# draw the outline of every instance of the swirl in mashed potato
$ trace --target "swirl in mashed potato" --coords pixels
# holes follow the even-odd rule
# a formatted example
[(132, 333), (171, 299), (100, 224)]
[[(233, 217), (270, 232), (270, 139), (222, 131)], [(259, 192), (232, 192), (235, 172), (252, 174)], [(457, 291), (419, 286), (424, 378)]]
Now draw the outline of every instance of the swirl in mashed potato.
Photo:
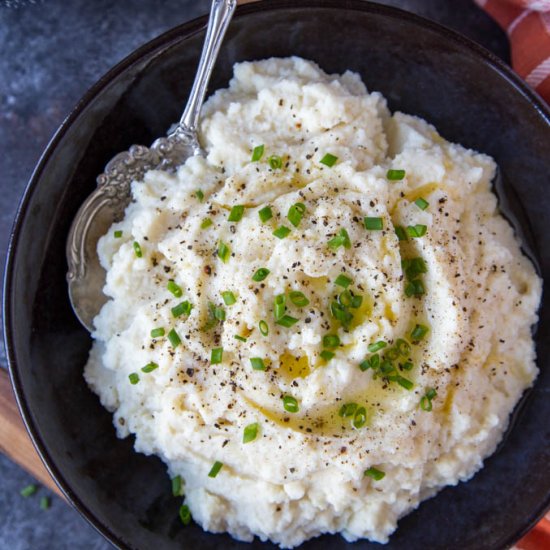
[(95, 320), (94, 342), (85, 378), (114, 416), (119, 437), (136, 434), (136, 451), (161, 456), (172, 475), (185, 479), (185, 501), (195, 521), (210, 532), (226, 532), (246, 542), (257, 536), (290, 548), (323, 533), (341, 533), (349, 542), (363, 537), (385, 543), (400, 518), (443, 487), (469, 479), (497, 447), (515, 403), (536, 378), (535, 353), (531, 335), (542, 286), (530, 262), (521, 253), (512, 229), (499, 213), (491, 185), (496, 166), (491, 158), (446, 141), (427, 122), (409, 115), (390, 113), (380, 93), (368, 93), (357, 74), (328, 75), (312, 62), (293, 57), (238, 64), (228, 89), (217, 91), (205, 106), (200, 136), (208, 158), (193, 157), (174, 174), (152, 171), (132, 186), (133, 199), (124, 216), (99, 242), (99, 255), (107, 273), (106, 294), (111, 298)]

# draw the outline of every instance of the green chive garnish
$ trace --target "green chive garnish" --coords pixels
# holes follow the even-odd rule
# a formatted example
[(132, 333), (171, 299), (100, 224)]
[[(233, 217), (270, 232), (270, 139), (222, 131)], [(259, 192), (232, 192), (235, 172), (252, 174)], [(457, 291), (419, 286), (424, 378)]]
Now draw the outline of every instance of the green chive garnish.
[(205, 229), (209, 227), (213, 224), (213, 221), (209, 218), (205, 218), (201, 223), (200, 227), (201, 229)]
[(406, 230), (407, 230), (408, 237), (409, 236), (413, 238), (417, 238), (421, 237), (425, 235), (427, 231), (427, 225), (417, 224), (417, 225), (411, 226), (407, 226)]
[(167, 284), (167, 290), (172, 293), (175, 297), (181, 297), (183, 293), (181, 287), (176, 283), (172, 280), (169, 280)]
[(269, 333), (269, 328), (267, 323), (265, 320), (261, 320), (259, 323), (259, 328), (260, 332), (263, 336), (267, 336)]
[(157, 327), (159, 328), (152, 329), (150, 333), (151, 338), (159, 338), (164, 336), (165, 334), (165, 329), (161, 327)]
[(51, 504), (50, 498), (46, 496), (42, 496), (40, 500), (40, 509), (45, 511), (49, 509)]
[(338, 158), (338, 157), (333, 155), (327, 152), (319, 162), (329, 167), (332, 167), (337, 162)]
[(33, 495), (37, 492), (38, 488), (35, 484), (30, 484), (25, 487), (20, 491), (20, 495), (26, 498), (27, 498)]
[(420, 296), (425, 294), (425, 289), (423, 284), (421, 280), (414, 280), (408, 282), (405, 287), (405, 293), (407, 297), (416, 296)]
[(422, 210), (426, 210), (429, 205), (429, 204), (424, 198), (420, 197), (414, 201), (417, 206)]
[(240, 335), (234, 335), (234, 338), (242, 342), (247, 342), (247, 338), (244, 337)]
[(402, 364), (401, 363), (401, 368), (404, 370), (408, 371), (412, 370), (414, 366), (412, 362), (408, 361)]
[(288, 212), (287, 217), (290, 222), (294, 227), (298, 227), (305, 212), (307, 207), (302, 203), (295, 203), (290, 207)]
[(370, 468), (364, 471), (364, 476), (367, 476), (372, 478), (373, 480), (378, 481), (384, 478), (386, 473), (374, 467), (370, 467)]
[(182, 496), (183, 494), (183, 486), (182, 479), (180, 475), (178, 475), (172, 479), (172, 495), (176, 497), (178, 496)]
[(244, 205), (236, 205), (232, 207), (228, 217), (228, 221), (231, 222), (239, 222), (242, 218), (244, 213), (245, 207)]
[(173, 347), (175, 348), (181, 344), (181, 340), (175, 329), (171, 329), (168, 334), (168, 339)]
[(204, 200), (204, 194), (202, 190), (198, 189), (195, 193), (196, 198), (201, 202)]
[(157, 369), (159, 366), (158, 364), (154, 362), (150, 362), (141, 369), (143, 373), (149, 373)]
[(123, 234), (123, 231), (121, 230), (117, 230), (115, 231), (114, 232), (114, 238), (121, 238)]
[(268, 163), (271, 169), (276, 170), (276, 169), (280, 169), (282, 166), (282, 158), (276, 155), (273, 155), (268, 158)]
[(399, 385), (406, 389), (410, 391), (414, 386), (414, 384), (409, 380), (399, 375), (398, 375), (396, 380)]
[(225, 305), (230, 306), (236, 303), (236, 298), (233, 292), (231, 291), (222, 291), (221, 294)]
[(340, 344), (340, 340), (338, 336), (339, 335), (332, 334), (328, 334), (323, 336), (322, 343), (323, 343), (323, 347), (328, 348), (335, 348), (339, 346)]
[(259, 428), (259, 424), (257, 423), (253, 423), (248, 425), (244, 428), (243, 435), (243, 443), (247, 443), (252, 441), (255, 440), (258, 434)]
[(367, 415), (365, 407), (359, 407), (356, 411), (354, 415), (352, 423), (354, 428), (359, 429), (363, 427), (364, 427), (367, 421)]
[(429, 413), (432, 409), (432, 399), (436, 398), (437, 393), (435, 389), (431, 388), (429, 388), (426, 393), (421, 399), (420, 404), (421, 409)]
[(262, 157), (264, 153), (264, 144), (254, 147), (251, 158), (251, 162), (255, 162), (259, 161)]
[(280, 226), (271, 233), (276, 237), (280, 239), (283, 239), (287, 237), (291, 232), (291, 231), (288, 227), (284, 226)]
[(396, 340), (395, 348), (399, 354), (399, 355), (404, 356), (408, 356), (411, 350), (411, 346), (410, 345), (406, 340), (400, 338)]
[(335, 279), (334, 284), (335, 284), (343, 288), (347, 288), (352, 282), (352, 279), (343, 274), (341, 274)]
[(282, 398), (283, 402), (283, 406), (286, 411), (291, 413), (295, 413), (299, 411), (299, 406), (297, 401), (294, 397), (287, 395), (286, 395)]
[(368, 346), (368, 350), (370, 353), (374, 353), (386, 347), (387, 343), (383, 341), (378, 341), (378, 342), (371, 344)]
[(389, 169), (386, 176), (388, 180), (395, 181), (402, 180), (405, 176), (406, 172), (402, 169)]
[(277, 320), (283, 317), (286, 309), (286, 297), (283, 293), (279, 295), (275, 296), (274, 303), (274, 316), (276, 320)]
[(129, 380), (132, 385), (136, 385), (139, 381), (139, 377), (138, 373), (134, 373), (136, 372), (129, 374), (128, 379), (129, 377)]
[(179, 516), (181, 521), (185, 526), (189, 525), (192, 519), (189, 507), (187, 505), (183, 504), (182, 504), (179, 510)]
[(346, 229), (342, 228), (333, 238), (329, 240), (327, 244), (331, 249), (335, 250), (342, 246), (347, 249), (351, 249), (351, 242), (348, 234)]
[(210, 472), (208, 474), (209, 477), (214, 478), (216, 477), (222, 468), (223, 467), (223, 463), (218, 461), (216, 461), (211, 468)]
[(415, 341), (418, 341), (424, 338), (425, 335), (429, 332), (429, 328), (424, 325), (420, 324), (417, 324), (411, 332), (411, 339)]
[(370, 230), (383, 230), (383, 219), (380, 217), (364, 217), (364, 225), (365, 229)]
[(259, 268), (254, 274), (251, 279), (256, 282), (260, 282), (266, 279), (270, 272), (270, 270), (266, 268)]
[(230, 257), (231, 253), (229, 248), (223, 241), (219, 241), (217, 252), (218, 257), (221, 259), (223, 263), (227, 263)]
[(302, 307), (306, 307), (310, 302), (308, 298), (300, 291), (291, 291), (289, 294), (289, 298), (292, 303), (296, 306), (301, 308)]
[(357, 404), (352, 402), (353, 403), (347, 403), (342, 405), (339, 411), (339, 416), (344, 418), (346, 417), (350, 417), (354, 416), (358, 406)]
[(266, 368), (263, 359), (258, 357), (252, 357), (254, 358), (250, 358), (250, 362), (253, 369), (256, 370), (262, 370), (262, 371), (266, 370)]
[(401, 226), (395, 226), (394, 229), (399, 241), (407, 241), (408, 239), (405, 229)]
[(330, 361), (335, 355), (335, 353), (327, 350), (324, 350), (320, 352), (320, 357), (326, 361)]
[(184, 315), (189, 316), (193, 307), (188, 300), (185, 301), (171, 308), (172, 315), (175, 317), (180, 317), (178, 316)]
[(222, 362), (223, 354), (223, 347), (216, 347), (218, 348), (213, 348), (211, 351), (211, 361), (210, 359), (211, 364), (219, 364)]
[(141, 258), (143, 254), (142, 251), (140, 244), (136, 241), (133, 242), (133, 246), (134, 252), (136, 257)]
[(273, 217), (272, 209), (268, 206), (265, 207), (258, 211), (258, 214), (262, 223), (266, 222)]
[(288, 315), (283, 315), (281, 318), (276, 321), (277, 324), (282, 326), (288, 328), (292, 326), (296, 323), (297, 323), (299, 319), (293, 317)]

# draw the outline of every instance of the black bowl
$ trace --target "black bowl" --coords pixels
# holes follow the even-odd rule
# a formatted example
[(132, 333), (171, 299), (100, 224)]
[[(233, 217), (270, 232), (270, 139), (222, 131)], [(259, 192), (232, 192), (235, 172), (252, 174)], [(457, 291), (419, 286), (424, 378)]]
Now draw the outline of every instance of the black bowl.
[[(6, 341), (13, 384), (26, 425), (47, 467), (72, 504), (108, 539), (123, 548), (251, 548), (224, 535), (208, 535), (196, 526), (182, 527), (177, 516), (179, 501), (170, 496), (170, 484), (161, 460), (132, 452), (133, 439), (117, 440), (110, 417), (84, 383), (82, 372), (92, 342), (71, 311), (66, 286), (65, 242), (71, 221), (108, 160), (134, 143), (149, 144), (176, 120), (185, 101), (204, 37), (205, 17), (172, 30), (138, 50), (101, 79), (79, 103), (48, 146), (26, 190), (12, 234), (5, 279), (4, 302)], [(534, 246), (545, 281), (550, 273), (550, 192), (547, 185), (550, 172), (550, 117), (547, 107), (501, 62), (486, 51), (453, 32), (405, 12), (357, 0), (268, 1), (240, 7), (226, 38), (210, 89), (226, 86), (234, 61), (293, 55), (314, 59), (328, 72), (359, 71), (370, 90), (379, 90), (388, 98), (390, 108), (421, 116), (435, 124), (444, 137), (494, 156), (530, 222)], [(538, 519), (550, 503), (550, 415), (549, 314), (548, 295), (544, 295), (537, 340), (540, 375), (504, 443), (471, 481), (444, 490), (402, 520), (386, 548), (503, 548), (522, 536)], [(326, 536), (304, 544), (305, 548), (343, 548), (349, 546), (340, 536)], [(362, 540), (353, 547), (374, 549), (375, 545)]]

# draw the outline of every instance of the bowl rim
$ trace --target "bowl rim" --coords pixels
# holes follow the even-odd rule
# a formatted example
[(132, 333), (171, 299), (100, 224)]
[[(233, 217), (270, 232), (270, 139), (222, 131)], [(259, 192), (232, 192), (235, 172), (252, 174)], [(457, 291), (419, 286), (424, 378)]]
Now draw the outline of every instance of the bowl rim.
[[(130, 66), (158, 49), (167, 48), (173, 43), (202, 31), (206, 28), (207, 14), (176, 26), (138, 47), (107, 71), (81, 97), (55, 132), (40, 157), (26, 186), (18, 206), (10, 233), (5, 265), (2, 304), (2, 311), (4, 322), (4, 341), (10, 378), (19, 410), (30, 438), (46, 469), (66, 499), (88, 522), (92, 527), (112, 544), (121, 549), (130, 549), (129, 544), (105, 525), (74, 492), (50, 456), (28, 406), (18, 369), (13, 336), (13, 311), (11, 297), (14, 280), (14, 270), (15, 258), (21, 231), (27, 215), (30, 201), (44, 170), (56, 148), (74, 122), (89, 105), (107, 86)], [(516, 91), (520, 93), (546, 122), (550, 129), (550, 108), (540, 96), (532, 89), (500, 58), (476, 42), (449, 27), (405, 10), (364, 0), (347, 0), (343, 3), (339, 0), (261, 0), (238, 6), (234, 18), (258, 12), (291, 9), (334, 9), (350, 11), (360, 11), (406, 21), (423, 29), (439, 34), (443, 39), (467, 50), (483, 63), (488, 65)], [(509, 547), (527, 533), (539, 520), (550, 507), (550, 494), (533, 513), (528, 523), (517, 532), (509, 535), (502, 547)]]

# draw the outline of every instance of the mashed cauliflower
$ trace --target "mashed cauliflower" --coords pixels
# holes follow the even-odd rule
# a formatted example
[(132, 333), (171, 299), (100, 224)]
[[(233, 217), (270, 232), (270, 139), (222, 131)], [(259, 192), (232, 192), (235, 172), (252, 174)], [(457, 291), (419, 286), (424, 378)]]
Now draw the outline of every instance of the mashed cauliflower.
[(124, 216), (99, 242), (99, 255), (108, 275), (104, 292), (111, 298), (95, 320), (94, 345), (84, 373), (87, 381), (113, 415), (119, 438), (135, 433), (137, 452), (160, 455), (172, 476), (184, 479), (185, 504), (201, 527), (249, 542), (256, 536), (288, 549), (323, 533), (341, 533), (348, 542), (363, 538), (386, 543), (399, 519), (442, 488), (471, 478), (499, 443), (514, 405), (537, 376), (532, 333), (542, 284), (520, 249), (510, 225), (500, 216), (491, 186), (496, 166), (491, 158), (446, 141), (426, 121), (400, 113), (391, 114), (379, 92), (368, 93), (358, 74), (328, 75), (312, 62), (290, 57), (237, 64), (229, 88), (217, 91), (205, 104), (200, 136), (208, 157), (193, 157), (174, 174), (152, 171), (132, 186), (133, 199)]

